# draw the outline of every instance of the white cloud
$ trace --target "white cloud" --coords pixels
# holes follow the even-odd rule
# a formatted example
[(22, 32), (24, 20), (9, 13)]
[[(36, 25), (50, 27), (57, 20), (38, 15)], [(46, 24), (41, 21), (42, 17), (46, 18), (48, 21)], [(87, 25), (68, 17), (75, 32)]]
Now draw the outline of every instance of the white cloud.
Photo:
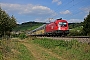
[(89, 13), (90, 9), (90, 7), (84, 7), (86, 8), (81, 8), (85, 13)]
[(52, 3), (58, 2), (60, 0), (52, 0)]
[(57, 4), (57, 5), (61, 5), (62, 3), (60, 0)]
[(20, 14), (27, 14), (25, 15), (29, 14), (27, 15), (38, 16), (48, 16), (46, 15), (51, 16), (56, 15), (56, 13), (52, 10), (49, 8), (45, 6), (37, 5), (28, 4), (24, 5), (16, 4), (2, 3), (0, 3), (2, 8), (8, 12), (14, 12)]
[[(43, 18), (45, 19), (41, 18), (36, 18), (35, 21), (38, 22), (45, 22), (48, 23), (53, 22), (57, 19), (51, 18), (53, 19), (49, 18)], [(50, 21), (50, 19), (51, 19), (51, 20)]]
[(79, 8), (84, 12), (82, 13), (86, 13), (85, 14), (84, 18), (88, 16), (86, 15), (88, 15), (90, 11), (90, 7), (86, 7), (82, 8)]
[(60, 14), (70, 14), (72, 13), (68, 10), (60, 12)]
[(57, 5), (61, 5), (63, 3), (59, 0), (52, 0), (52, 3), (57, 3)]
[(81, 19), (71, 19), (67, 21), (70, 23), (79, 23), (84, 21)]
[(33, 21), (40, 22), (45, 22), (45, 19), (41, 18), (37, 18)]

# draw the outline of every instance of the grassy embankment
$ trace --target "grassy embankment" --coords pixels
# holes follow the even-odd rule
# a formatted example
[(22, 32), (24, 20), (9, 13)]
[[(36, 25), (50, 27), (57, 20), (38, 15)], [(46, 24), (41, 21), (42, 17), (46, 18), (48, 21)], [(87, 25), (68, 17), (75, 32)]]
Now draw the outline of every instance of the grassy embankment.
[(45, 39), (36, 39), (32, 41), (34, 43), (40, 45), (40, 46), (50, 50), (60, 56), (64, 59), (69, 60), (90, 60), (90, 45), (89, 45), (86, 43), (81, 43), (75, 40), (69, 41), (58, 40), (54, 40), (43, 38)]

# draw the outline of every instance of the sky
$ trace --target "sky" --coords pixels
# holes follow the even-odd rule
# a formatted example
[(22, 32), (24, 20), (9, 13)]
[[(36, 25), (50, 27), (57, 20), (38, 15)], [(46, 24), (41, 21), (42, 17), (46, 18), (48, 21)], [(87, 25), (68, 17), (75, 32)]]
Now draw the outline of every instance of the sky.
[(90, 0), (0, 0), (0, 5), (3, 10), (7, 12), (7, 15), (8, 13), (11, 17), (13, 15), (16, 19), (17, 23), (21, 24), (21, 23), (33, 21), (40, 22), (49, 22), (49, 20), (51, 21), (55, 21), (56, 19), (61, 18), (68, 21), (69, 23), (73, 23), (73, 22), (75, 23), (84, 21), (84, 18), (89, 14), (90, 8)]

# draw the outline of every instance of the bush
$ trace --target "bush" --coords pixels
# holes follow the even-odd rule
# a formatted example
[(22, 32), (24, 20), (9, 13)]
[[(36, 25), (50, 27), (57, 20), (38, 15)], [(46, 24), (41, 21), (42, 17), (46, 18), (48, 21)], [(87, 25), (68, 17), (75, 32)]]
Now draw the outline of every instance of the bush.
[(82, 36), (83, 34), (82, 30), (77, 30), (73, 29), (69, 31), (71, 32), (67, 35), (72, 36)]
[(27, 36), (23, 33), (22, 32), (19, 36), (20, 39), (25, 39)]
[(83, 32), (83, 26), (79, 26), (77, 27), (76, 27), (72, 29), (68, 30), (71, 32), (67, 35), (72, 36), (83, 36), (84, 35)]

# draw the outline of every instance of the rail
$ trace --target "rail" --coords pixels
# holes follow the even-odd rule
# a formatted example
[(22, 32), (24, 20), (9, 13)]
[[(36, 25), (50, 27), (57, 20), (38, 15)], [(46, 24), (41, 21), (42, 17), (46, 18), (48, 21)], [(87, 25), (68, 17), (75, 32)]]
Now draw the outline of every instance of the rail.
[(76, 40), (83, 43), (87, 43), (90, 44), (90, 37), (88, 36), (68, 36), (66, 37), (36, 37), (39, 38), (46, 38), (54, 40), (63, 40), (67, 41)]

